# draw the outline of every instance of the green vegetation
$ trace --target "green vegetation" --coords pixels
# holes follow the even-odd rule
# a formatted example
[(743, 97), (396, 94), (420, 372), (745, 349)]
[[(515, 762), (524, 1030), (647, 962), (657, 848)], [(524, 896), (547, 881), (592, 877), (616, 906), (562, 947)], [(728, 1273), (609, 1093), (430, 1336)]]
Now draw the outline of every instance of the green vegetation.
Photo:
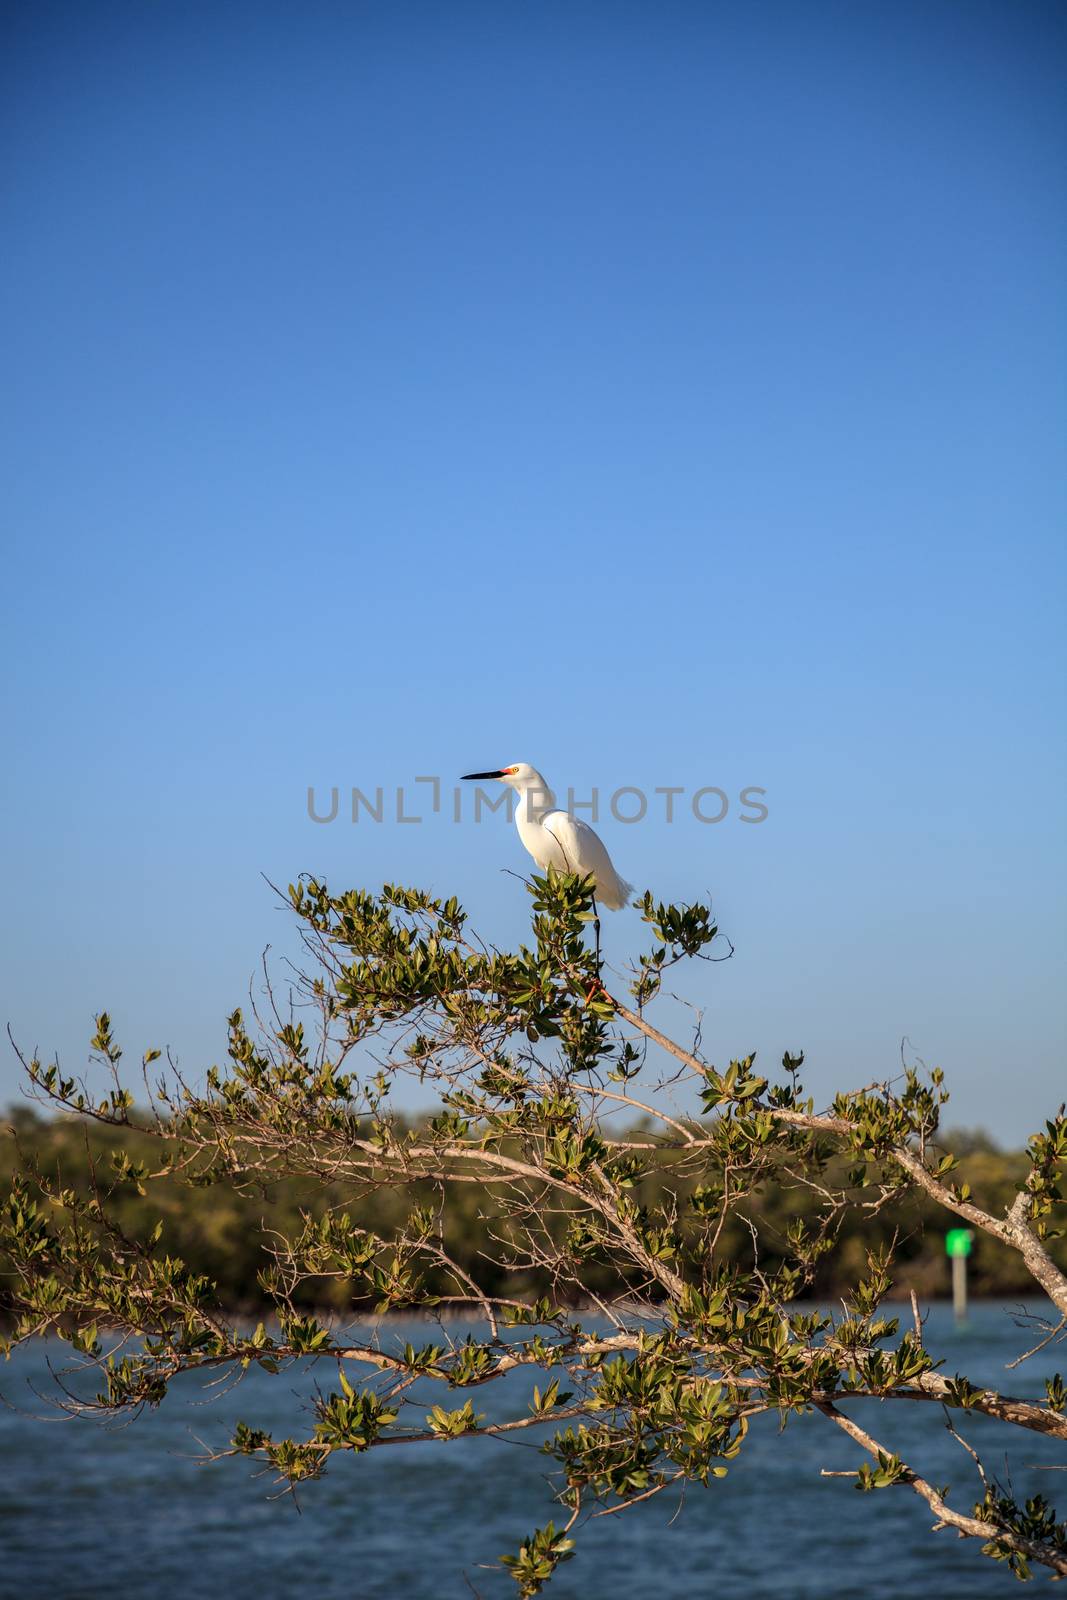
[[(219, 1303), (232, 1312), (262, 1316), (275, 1308), (258, 1278), (271, 1237), (298, 1235), (308, 1217), (317, 1225), (349, 1200), (349, 1186), (292, 1177), (269, 1183), (238, 1184), (225, 1174), (209, 1186), (194, 1186), (173, 1175), (146, 1184), (137, 1178), (158, 1160), (158, 1137), (131, 1126), (104, 1126), (66, 1115), (44, 1116), (25, 1104), (11, 1109), (0, 1131), (0, 1188), (7, 1189), (15, 1173), (36, 1171), (88, 1198), (95, 1183), (107, 1190), (109, 1213), (128, 1237), (144, 1241), (162, 1220), (162, 1245), (216, 1285)], [(815, 1299), (836, 1299), (849, 1291), (872, 1249), (894, 1249), (893, 1296), (905, 1296), (913, 1287), (922, 1299), (946, 1295), (949, 1287), (944, 1210), (926, 1194), (911, 1190), (870, 1215), (850, 1207), (832, 1250), (815, 1262), (808, 1293)], [(492, 1246), (491, 1227), (496, 1212), (491, 1194), (469, 1184), (451, 1195), (446, 1220), (447, 1253), (489, 1294), (519, 1293), (536, 1299), (551, 1292), (550, 1273), (537, 1265), (508, 1273)], [(957, 1154), (959, 1178), (994, 1211), (1005, 1209), (1028, 1173), (1027, 1153), (999, 1154), (984, 1135), (943, 1136), (942, 1147)], [(783, 1173), (751, 1199), (745, 1213), (756, 1223), (764, 1270), (778, 1272), (789, 1256), (789, 1225), (799, 1217), (810, 1223), (818, 1212), (811, 1190)], [(1019, 1299), (1035, 1288), (1020, 1254), (998, 1239), (980, 1235), (968, 1265), (971, 1294)], [(293, 1301), (304, 1310), (372, 1313), (377, 1297), (365, 1280), (309, 1276), (294, 1287)], [(404, 1192), (393, 1188), (370, 1190), (350, 1210), (354, 1223), (386, 1237), (402, 1226), (412, 1203), (430, 1203), (434, 1187), (427, 1181)], [(640, 1204), (654, 1213), (670, 1191), (692, 1203), (700, 1182), (691, 1174), (672, 1174), (666, 1157), (661, 1171), (650, 1161), (636, 1189)], [(719, 1257), (747, 1270), (753, 1265), (753, 1234), (735, 1213), (726, 1219), (718, 1244)], [(579, 1301), (621, 1293), (625, 1280), (610, 1262), (588, 1262), (579, 1288), (571, 1286)], [(456, 1285), (448, 1268), (430, 1262), (423, 1280), (428, 1295), (451, 1295)], [(1067, 1270), (1067, 1239), (1049, 1246), (1054, 1259)], [(831, 1164), (831, 1187), (846, 1181), (846, 1162)], [(418, 1135), (428, 1127), (429, 1117), (395, 1124)], [(631, 1123), (634, 1140), (649, 1136), (647, 1118)], [(562, 1214), (548, 1221), (558, 1243), (565, 1230)]]
[[(938, 1131), (948, 1092), (938, 1069), (842, 1092), (819, 1111), (801, 1087), (802, 1056), (787, 1055), (773, 1081), (748, 1054), (718, 1067), (649, 1020), (667, 972), (686, 961), (709, 959), (719, 935), (709, 907), (638, 904), (651, 941), (626, 983), (607, 988), (589, 882), (554, 873), (532, 880), (532, 943), (501, 953), (470, 934), (459, 904), (403, 888), (333, 895), (316, 881), (290, 887), (309, 969), (284, 1000), (268, 988), (256, 1024), (230, 1016), (228, 1060), (194, 1090), (150, 1050), (143, 1058), (144, 1109), (138, 1114), (107, 1014), (98, 1017), (91, 1074), (84, 1082), (36, 1059), (25, 1063), (32, 1092), (60, 1114), (51, 1121), (19, 1111), (4, 1155), (12, 1170), (0, 1231), (9, 1346), (51, 1332), (70, 1340), (82, 1387), (59, 1380), (58, 1404), (107, 1418), (163, 1403), (175, 1376), (256, 1367), (272, 1375), (309, 1360), (321, 1374), (312, 1423), (281, 1439), (243, 1420), (224, 1455), (254, 1458), (291, 1492), (383, 1445), (440, 1448), (538, 1427), (556, 1472), (556, 1508), (503, 1562), (524, 1597), (538, 1592), (560, 1563), (577, 1555), (585, 1518), (638, 1505), (676, 1484), (714, 1486), (743, 1448), (752, 1416), (813, 1414), (856, 1446), (855, 1489), (918, 1494), (935, 1518), (1025, 1579), (1036, 1564), (1067, 1577), (1067, 1529), (1042, 1495), (1021, 1503), (967, 1445), (976, 1473), (970, 1496), (935, 1484), (860, 1426), (853, 1400), (924, 1402), (933, 1427), (965, 1428), (975, 1411), (1010, 1429), (1067, 1439), (1063, 1375), (1050, 1379), (1040, 1400), (1006, 1394), (939, 1371), (914, 1305), (903, 1323), (884, 1304), (910, 1285), (929, 1295), (942, 1287), (947, 1228), (973, 1229), (975, 1290), (1048, 1301), (1029, 1342), (1049, 1348), (1067, 1331), (1062, 1175), (1067, 1159), (1067, 1120), (1062, 1105), (1019, 1155), (1001, 1156), (974, 1138), (951, 1149)], [(423, 1347), (366, 1338), (323, 1310), (465, 1311), (478, 1320), (456, 1335), (445, 1323)], [(506, 1420), (488, 1423), (470, 1390), (529, 1369), (530, 1386)], [(408, 1078), (437, 1110), (414, 1122), (393, 1110), (393, 1083)], [(700, 1113), (686, 1119), (669, 1110), (680, 1084)], [(96, 1398), (81, 1401), (86, 1371), (96, 1376)], [(416, 1378), (441, 1387), (429, 1404)], [(809, 1309), (832, 1294), (840, 1310)]]

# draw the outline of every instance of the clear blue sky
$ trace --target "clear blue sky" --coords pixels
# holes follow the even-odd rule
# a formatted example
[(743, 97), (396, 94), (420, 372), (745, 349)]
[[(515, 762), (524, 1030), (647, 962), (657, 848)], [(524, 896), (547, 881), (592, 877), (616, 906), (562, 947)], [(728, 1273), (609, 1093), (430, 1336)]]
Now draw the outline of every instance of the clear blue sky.
[[(79, 1064), (94, 1008), (110, 1006), (130, 1053), (169, 1043), (193, 1075), (222, 1052), (224, 1013), (242, 999), (264, 943), (286, 948), (286, 923), (261, 879), (317, 870), (337, 887), (404, 879), (460, 895), (489, 939), (518, 937), (525, 914), (520, 843), (504, 822), (315, 826), (305, 814), (306, 785), (374, 788), (528, 759), (563, 788), (636, 784), (767, 788), (767, 823), (601, 825), (624, 875), (666, 897), (712, 895), (737, 957), (686, 979), (712, 1058), (804, 1047), (817, 1096), (892, 1072), (903, 1040), (949, 1075), (955, 1120), (1018, 1139), (1064, 1095), (1064, 526), (1067, 12), (1046, 0), (847, 4), (35, 4), (6, 9), (1, 55), (5, 800), (0, 1012), (22, 1042)], [(605, 926), (614, 960), (638, 947), (639, 919), (627, 911)], [(3, 1056), (0, 1100), (16, 1093), (16, 1066)]]

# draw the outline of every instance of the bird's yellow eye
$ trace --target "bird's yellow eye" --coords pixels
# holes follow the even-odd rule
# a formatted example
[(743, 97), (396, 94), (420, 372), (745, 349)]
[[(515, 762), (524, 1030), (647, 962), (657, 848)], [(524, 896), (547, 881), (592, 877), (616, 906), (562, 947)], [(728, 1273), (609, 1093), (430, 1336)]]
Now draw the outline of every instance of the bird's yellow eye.
[(502, 771), (507, 775), (512, 775), (518, 770), (517, 766), (512, 765)]

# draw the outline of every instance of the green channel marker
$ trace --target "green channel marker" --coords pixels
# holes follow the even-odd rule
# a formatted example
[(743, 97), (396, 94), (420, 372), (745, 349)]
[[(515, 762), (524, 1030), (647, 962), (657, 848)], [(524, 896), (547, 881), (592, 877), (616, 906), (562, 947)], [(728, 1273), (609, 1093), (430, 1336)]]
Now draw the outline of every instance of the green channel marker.
[(967, 1314), (967, 1258), (972, 1251), (973, 1231), (966, 1228), (954, 1228), (947, 1231), (945, 1238), (945, 1248), (952, 1264), (952, 1280), (954, 1315), (958, 1327), (965, 1323)]

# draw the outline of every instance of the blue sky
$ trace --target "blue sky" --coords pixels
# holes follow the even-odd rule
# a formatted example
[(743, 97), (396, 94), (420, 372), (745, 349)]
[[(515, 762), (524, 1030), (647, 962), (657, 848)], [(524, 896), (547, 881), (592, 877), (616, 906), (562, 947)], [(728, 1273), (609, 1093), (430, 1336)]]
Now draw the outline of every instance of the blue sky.
[[(805, 1048), (817, 1096), (890, 1074), (907, 1048), (948, 1074), (954, 1120), (1018, 1140), (1064, 1096), (1063, 440), (1065, 436), (1065, 16), (1059, 3), (571, 5), (54, 5), (7, 9), (0, 84), (3, 201), (5, 858), (0, 1010), (22, 1043), (79, 1063), (95, 1008), (111, 1008), (130, 1054), (168, 1043), (193, 1075), (222, 1052), (224, 1014), (245, 996), (264, 944), (288, 948), (287, 924), (263, 882), (315, 870), (338, 888), (406, 879), (460, 895), (487, 938), (503, 943), (523, 931), (522, 849), (503, 821), (315, 825), (306, 814), (306, 786), (383, 787), (525, 759), (565, 787), (765, 787), (766, 823), (601, 823), (622, 872), (663, 897), (713, 897), (737, 956), (683, 980), (713, 1058)], [(606, 926), (609, 956), (620, 964), (639, 946), (639, 919), (628, 911)], [(16, 1065), (2, 1057), (0, 1098), (16, 1093)]]

